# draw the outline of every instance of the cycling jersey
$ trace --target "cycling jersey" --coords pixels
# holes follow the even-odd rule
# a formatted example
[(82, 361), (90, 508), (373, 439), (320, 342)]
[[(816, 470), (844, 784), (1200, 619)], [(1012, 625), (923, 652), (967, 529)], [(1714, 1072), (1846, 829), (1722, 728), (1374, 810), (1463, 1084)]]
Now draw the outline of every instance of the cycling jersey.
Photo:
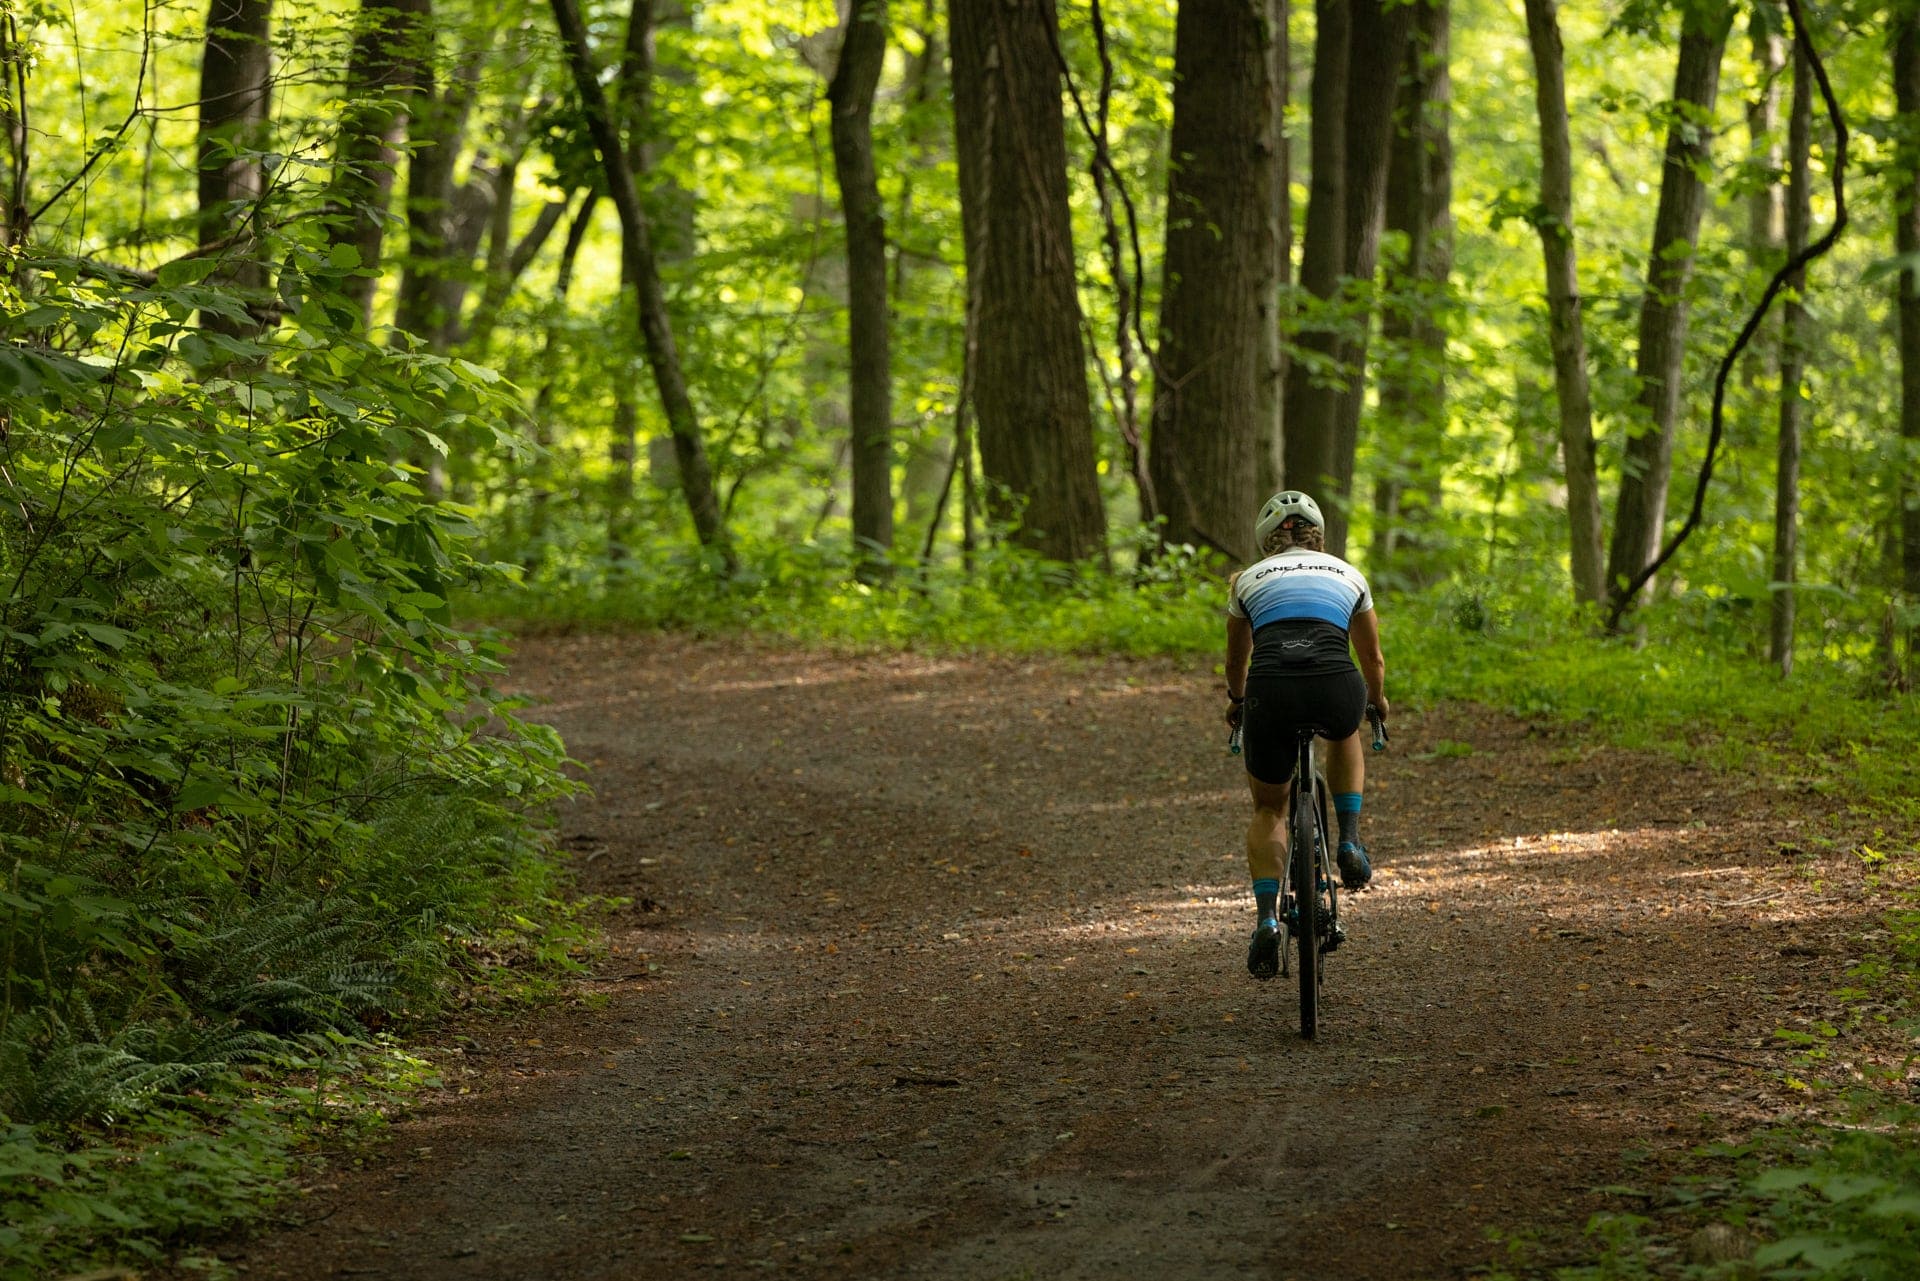
[(1313, 676), (1353, 670), (1348, 633), (1352, 616), (1374, 608), (1370, 589), (1363, 574), (1336, 556), (1303, 548), (1292, 548), (1255, 563), (1237, 577), (1231, 592), (1228, 613), (1250, 620), (1256, 637), (1249, 676), (1280, 675)]
[(1254, 564), (1241, 573), (1235, 581), (1228, 608), (1231, 615), (1249, 619), (1256, 633), (1268, 623), (1287, 620), (1317, 620), (1347, 631), (1353, 615), (1372, 609), (1374, 602), (1366, 579), (1353, 566), (1328, 553), (1293, 547)]

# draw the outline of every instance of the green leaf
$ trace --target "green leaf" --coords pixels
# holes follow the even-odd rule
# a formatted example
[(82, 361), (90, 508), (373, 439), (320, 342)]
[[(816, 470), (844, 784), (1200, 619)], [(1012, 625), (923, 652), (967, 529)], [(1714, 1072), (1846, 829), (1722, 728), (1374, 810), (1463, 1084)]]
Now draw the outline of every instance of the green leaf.
[(80, 623), (79, 628), (98, 643), (116, 652), (124, 649), (130, 639), (131, 634), (121, 628), (101, 623)]
[(165, 289), (173, 289), (201, 282), (219, 266), (218, 258), (209, 256), (177, 259), (162, 265), (157, 273), (158, 284)]
[(173, 812), (183, 813), (206, 808), (215, 804), (228, 795), (229, 787), (223, 780), (193, 779), (182, 787), (173, 804)]

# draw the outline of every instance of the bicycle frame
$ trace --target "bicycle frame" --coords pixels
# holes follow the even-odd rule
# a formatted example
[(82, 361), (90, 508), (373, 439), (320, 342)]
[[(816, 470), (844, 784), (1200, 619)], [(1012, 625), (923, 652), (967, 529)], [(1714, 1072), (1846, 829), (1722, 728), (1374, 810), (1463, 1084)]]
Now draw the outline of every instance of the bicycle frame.
[(1286, 934), (1281, 948), (1282, 974), (1288, 973), (1287, 954), (1289, 945), (1299, 950), (1300, 1028), (1304, 1037), (1315, 1036), (1324, 956), (1338, 941), (1338, 879), (1333, 873), (1326, 821), (1327, 792), (1324, 780), (1315, 766), (1313, 752), (1314, 732), (1304, 731), (1298, 745), (1288, 816), (1289, 851), (1281, 918)]

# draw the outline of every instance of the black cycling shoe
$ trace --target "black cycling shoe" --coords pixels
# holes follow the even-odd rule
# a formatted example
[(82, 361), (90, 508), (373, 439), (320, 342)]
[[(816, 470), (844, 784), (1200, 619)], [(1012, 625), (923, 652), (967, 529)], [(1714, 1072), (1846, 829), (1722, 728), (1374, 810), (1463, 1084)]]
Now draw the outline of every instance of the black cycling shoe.
[(1280, 941), (1276, 924), (1264, 921), (1258, 924), (1251, 937), (1247, 963), (1249, 973), (1258, 980), (1264, 981), (1272, 979), (1278, 973)]
[(1372, 871), (1365, 847), (1357, 842), (1342, 842), (1338, 847), (1337, 860), (1343, 887), (1349, 891), (1357, 891), (1364, 888), (1370, 883)]

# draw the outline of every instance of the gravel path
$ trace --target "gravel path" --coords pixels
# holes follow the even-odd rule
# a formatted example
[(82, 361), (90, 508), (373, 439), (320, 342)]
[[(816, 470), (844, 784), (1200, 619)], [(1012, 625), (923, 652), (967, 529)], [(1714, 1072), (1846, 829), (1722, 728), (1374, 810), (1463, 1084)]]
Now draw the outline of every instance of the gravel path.
[(1467, 708), (1397, 716), (1393, 751), (1374, 760), (1365, 821), (1381, 875), (1346, 907), (1352, 943), (1332, 958), (1319, 1041), (1298, 1039), (1293, 985), (1245, 974), (1244, 785), (1224, 745), (1209, 668), (1108, 661), (842, 657), (676, 638), (585, 636), (529, 641), (515, 669), (597, 789), (562, 816), (586, 889), (629, 896), (592, 982), (519, 1026), (486, 1026), (439, 1058), (462, 1087), (428, 1101), (361, 1170), (335, 1171), (290, 1211), (299, 1222), (233, 1253), (245, 1276), (576, 1279), (699, 1276), (712, 1269), (784, 1277), (1046, 1278), (1452, 1278), (1503, 1256), (1489, 1230), (1532, 1232), (1551, 1253), (1569, 1247), (1604, 1186), (1642, 1178), (1671, 1155), (1791, 1108), (1775, 1031), (1824, 1016), (1868, 909), (1850, 859), (1809, 857), (1787, 800), (1754, 780), (1705, 775)]

